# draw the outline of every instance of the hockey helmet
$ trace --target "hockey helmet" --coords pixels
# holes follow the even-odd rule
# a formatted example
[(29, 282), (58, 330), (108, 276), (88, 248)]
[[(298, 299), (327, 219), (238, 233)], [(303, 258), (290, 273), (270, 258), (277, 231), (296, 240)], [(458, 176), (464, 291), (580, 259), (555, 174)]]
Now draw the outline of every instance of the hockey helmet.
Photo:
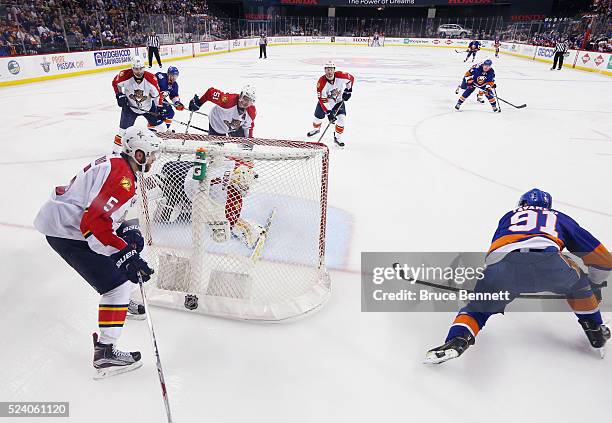
[(131, 61), (132, 66), (132, 69), (144, 69), (145, 67), (145, 65), (143, 59), (139, 56), (134, 56)]
[(336, 67), (335, 62), (333, 60), (329, 60), (325, 63), (324, 68), (324, 69), (331, 68), (335, 69)]
[(169, 68), (168, 66), (167, 74), (170, 75), (174, 75), (177, 77), (179, 76), (179, 72), (178, 68), (174, 66), (170, 66)]
[(257, 180), (258, 176), (252, 169), (252, 165), (244, 164), (236, 164), (238, 165), (234, 168), (230, 177), (230, 182), (234, 184), (245, 194)]
[[(146, 172), (151, 158), (155, 159), (161, 147), (161, 139), (151, 131), (143, 128), (139, 128), (132, 126), (126, 130), (125, 134), (122, 140), (122, 150), (124, 154), (132, 158), (139, 166), (142, 172)], [(141, 150), (144, 154), (144, 160), (142, 163), (136, 159), (136, 152)]]
[(492, 61), (491, 59), (487, 59), (481, 64), (488, 66), (492, 66)]
[(534, 188), (521, 196), (518, 203), (519, 206), (537, 206), (549, 209), (552, 207), (552, 196), (548, 193), (539, 189)]
[(257, 101), (256, 100), (256, 91), (254, 87), (248, 84), (242, 88), (240, 95), (241, 97), (245, 97), (253, 102)]

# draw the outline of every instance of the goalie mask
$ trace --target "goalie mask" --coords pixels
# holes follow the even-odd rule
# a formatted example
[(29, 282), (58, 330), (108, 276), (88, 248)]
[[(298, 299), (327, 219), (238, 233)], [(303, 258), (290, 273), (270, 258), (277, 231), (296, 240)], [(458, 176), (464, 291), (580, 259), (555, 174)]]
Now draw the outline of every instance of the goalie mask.
[(256, 181), (259, 176), (254, 172), (252, 168), (245, 164), (241, 164), (234, 168), (230, 177), (230, 183), (234, 184), (241, 191), (243, 195), (246, 194), (251, 187)]
[[(155, 161), (157, 155), (161, 147), (161, 139), (149, 130), (141, 128), (131, 127), (126, 130), (126, 131), (122, 141), (122, 150), (124, 154), (132, 158), (138, 165), (141, 172), (147, 172), (150, 168), (151, 164)], [(140, 151), (144, 153), (144, 159), (142, 162), (136, 159), (136, 151)]]

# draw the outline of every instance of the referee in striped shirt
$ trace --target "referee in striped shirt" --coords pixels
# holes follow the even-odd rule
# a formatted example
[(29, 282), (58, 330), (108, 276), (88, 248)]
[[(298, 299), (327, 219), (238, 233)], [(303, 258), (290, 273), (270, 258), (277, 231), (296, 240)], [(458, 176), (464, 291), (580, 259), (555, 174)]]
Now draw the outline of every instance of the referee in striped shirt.
[(150, 35), (147, 36), (146, 45), (148, 49), (148, 53), (149, 67), (151, 69), (152, 65), (153, 54), (154, 55), (160, 68), (162, 67), (159, 50), (160, 45), (159, 38), (155, 33), (155, 31), (151, 31)]
[(564, 57), (568, 49), (568, 42), (562, 38), (556, 42), (554, 53), (553, 65), (550, 70), (554, 70), (558, 63), (558, 70), (562, 69)]

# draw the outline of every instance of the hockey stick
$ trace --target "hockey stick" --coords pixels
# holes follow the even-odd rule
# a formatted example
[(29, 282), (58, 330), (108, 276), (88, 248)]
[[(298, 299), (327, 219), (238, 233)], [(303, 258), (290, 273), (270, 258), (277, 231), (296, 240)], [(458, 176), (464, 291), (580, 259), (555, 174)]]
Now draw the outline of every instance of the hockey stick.
[(166, 411), (168, 423), (172, 423), (172, 419), (166, 386), (159, 353), (157, 345), (149, 307), (144, 290), (142, 277), (140, 273), (138, 275), (140, 291), (142, 296), (144, 306), (150, 335), (151, 337), (153, 348), (156, 358), (156, 364), (162, 392), (162, 395)]
[(498, 106), (498, 110), (501, 114), (501, 105), (499, 101), (498, 94), (497, 96), (496, 88), (493, 88), (493, 92), (496, 100), (497, 108)]
[(527, 107), (527, 105), (526, 104), (518, 105), (518, 106), (513, 104), (508, 101), (503, 99), (504, 98), (497, 97), (497, 95), (496, 94), (496, 98), (500, 101), (505, 103), (515, 108), (519, 109)]
[(208, 117), (208, 114), (198, 111), (192, 111), (192, 113), (194, 113)]
[[(405, 275), (400, 274), (400, 277), (404, 280), (417, 284), (443, 290), (455, 292), (464, 291), (469, 293), (473, 293), (475, 291), (455, 287), (438, 284), (438, 283), (423, 281), (411, 278)], [(519, 294), (516, 298), (531, 299), (562, 299), (564, 300), (568, 298), (564, 295), (552, 294)], [(393, 263), (392, 267), (397, 270), (399, 263)], [(399, 272), (403, 273), (403, 271), (399, 268)]]
[(189, 117), (187, 125), (186, 124), (185, 134), (187, 134), (190, 126), (191, 125), (191, 121), (194, 113), (195, 112), (191, 111)]
[(455, 49), (454, 51), (457, 53), (467, 53), (468, 51), (469, 50), (461, 51)]
[[(209, 130), (201, 128), (197, 126), (190, 124), (191, 118), (188, 124), (181, 121), (175, 120), (173, 118), (173, 123), (176, 123), (181, 124), (187, 126), (187, 130), (188, 128), (192, 128), (206, 133), (209, 133)], [(187, 133), (186, 131), (185, 133)]]
[(267, 222), (264, 228), (264, 234), (259, 238), (255, 247), (251, 255), (251, 259), (252, 263), (256, 263), (263, 251), (263, 248), (267, 239), (269, 229), (270, 229), (273, 220), (276, 214), (276, 207), (275, 207), (268, 218)]
[[(332, 123), (336, 123), (334, 122), (336, 121), (332, 122), (331, 119), (323, 132), (319, 138), (317, 142), (318, 143), (320, 143), (325, 134)], [(339, 112), (342, 107), (344, 100), (337, 104), (341, 104), (340, 105), (336, 111), (333, 116), (335, 118)]]

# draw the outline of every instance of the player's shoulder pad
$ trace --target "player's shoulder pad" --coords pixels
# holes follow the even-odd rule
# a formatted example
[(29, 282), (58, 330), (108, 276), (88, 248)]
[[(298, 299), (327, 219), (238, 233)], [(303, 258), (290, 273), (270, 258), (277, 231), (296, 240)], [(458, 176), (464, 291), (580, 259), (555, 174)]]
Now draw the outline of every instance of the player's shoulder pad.
[(124, 81), (132, 77), (133, 75), (133, 70), (131, 69), (125, 69), (121, 71), (120, 71), (116, 77), (117, 81), (120, 82)]
[(145, 71), (144, 74), (144, 79), (145, 79), (149, 82), (155, 85), (157, 85), (157, 81), (156, 77), (152, 73)]
[(327, 81), (327, 80), (324, 74), (318, 79), (317, 84), (317, 88), (318, 90), (322, 90), (325, 85), (326, 85)]
[(255, 105), (248, 106), (246, 110), (252, 121), (253, 120), (254, 122), (257, 113)]
[(163, 79), (167, 76), (162, 72), (159, 72), (155, 74), (158, 79)]
[(125, 158), (121, 156), (110, 156), (110, 160), (109, 160), (111, 168), (108, 179), (117, 181), (117, 187), (123, 188), (118, 192), (125, 192), (132, 195), (135, 191), (135, 187), (136, 175)]

